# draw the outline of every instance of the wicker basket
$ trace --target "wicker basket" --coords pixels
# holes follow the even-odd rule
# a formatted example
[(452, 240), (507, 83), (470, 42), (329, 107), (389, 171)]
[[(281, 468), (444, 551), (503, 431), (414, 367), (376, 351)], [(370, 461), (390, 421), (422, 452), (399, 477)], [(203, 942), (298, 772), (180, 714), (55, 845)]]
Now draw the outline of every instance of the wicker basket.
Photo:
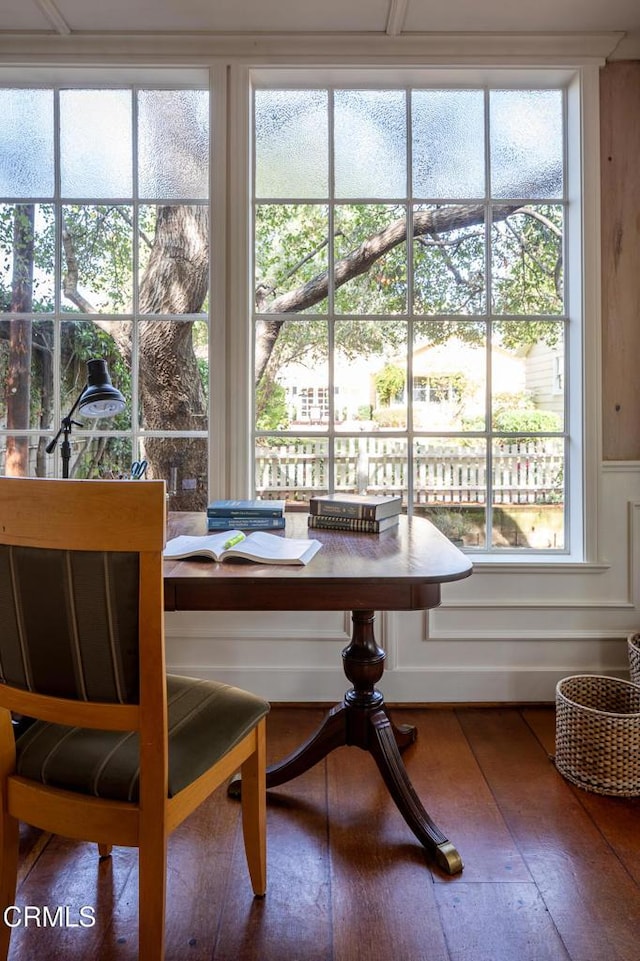
[(577, 675), (561, 679), (556, 688), (556, 767), (565, 778), (583, 789), (601, 794), (624, 796), (640, 796), (640, 685), (616, 678), (596, 675)]
[(627, 641), (629, 659), (630, 679), (633, 683), (640, 684), (640, 633), (629, 634)]

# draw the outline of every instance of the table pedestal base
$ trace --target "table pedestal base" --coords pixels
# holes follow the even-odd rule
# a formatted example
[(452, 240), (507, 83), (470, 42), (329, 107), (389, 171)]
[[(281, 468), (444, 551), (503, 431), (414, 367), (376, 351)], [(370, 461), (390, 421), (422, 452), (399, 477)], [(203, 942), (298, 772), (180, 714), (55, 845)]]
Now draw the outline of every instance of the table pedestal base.
[[(401, 751), (416, 740), (416, 728), (409, 725), (395, 725), (387, 713), (382, 693), (374, 687), (383, 674), (385, 653), (376, 644), (373, 634), (374, 611), (352, 611), (353, 631), (351, 642), (342, 652), (345, 674), (354, 687), (346, 693), (343, 702), (330, 710), (315, 733), (291, 755), (267, 769), (267, 788), (275, 787), (301, 775), (339, 746), (355, 746), (368, 751), (373, 755), (389, 792), (406, 822), (420, 842), (443, 870), (450, 874), (460, 873), (463, 866), (460, 854), (429, 817), (412, 784), (401, 757)], [(240, 792), (240, 781), (234, 778), (229, 787), (229, 794), (237, 796)]]

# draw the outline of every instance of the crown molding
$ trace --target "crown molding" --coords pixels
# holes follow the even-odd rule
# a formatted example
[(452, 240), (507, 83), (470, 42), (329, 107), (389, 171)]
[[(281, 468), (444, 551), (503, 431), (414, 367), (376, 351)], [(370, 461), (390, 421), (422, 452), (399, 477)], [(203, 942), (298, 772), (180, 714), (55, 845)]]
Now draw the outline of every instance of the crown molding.
[(383, 63), (388, 59), (401, 59), (419, 63), (485, 63), (498, 60), (505, 64), (526, 61), (533, 64), (557, 63), (574, 64), (604, 60), (616, 50), (626, 35), (622, 32), (588, 33), (416, 33), (397, 35), (382, 33), (265, 34), (179, 33), (72, 33), (63, 37), (56, 33), (5, 32), (0, 37), (0, 56), (5, 63), (28, 62), (33, 60), (91, 62), (98, 60), (170, 63), (217, 58), (246, 60), (252, 62), (284, 58), (289, 62), (339, 62), (348, 57), (357, 61)]

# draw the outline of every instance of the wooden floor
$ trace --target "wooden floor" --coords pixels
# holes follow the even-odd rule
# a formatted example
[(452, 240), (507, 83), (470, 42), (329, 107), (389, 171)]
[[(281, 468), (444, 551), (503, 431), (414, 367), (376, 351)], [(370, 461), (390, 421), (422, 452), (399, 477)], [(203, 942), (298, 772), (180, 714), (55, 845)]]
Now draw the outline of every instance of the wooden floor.
[[(393, 720), (418, 724), (420, 737), (404, 754), (413, 782), (431, 816), (458, 848), (466, 865), (463, 874), (450, 879), (429, 863), (387, 795), (371, 756), (355, 748), (342, 748), (302, 777), (270, 792), (268, 812), (268, 893), (264, 900), (252, 900), (240, 837), (238, 805), (221, 790), (172, 836), (169, 855), (166, 961), (567, 961), (640, 961), (640, 800), (605, 798), (575, 789), (558, 774), (553, 765), (554, 716), (551, 708), (395, 710)], [(19, 927), (13, 931), (11, 961), (133, 961), (136, 957), (137, 856), (135, 851), (115, 848), (113, 858), (98, 862), (96, 847), (43, 836), (25, 827), (22, 836), (22, 880), (17, 899), (18, 906), (68, 906), (69, 927)], [(319, 708), (273, 708), (269, 721), (270, 757), (279, 758), (315, 728), (323, 713)], [(94, 907), (98, 921), (92, 928), (77, 927), (82, 906)]]

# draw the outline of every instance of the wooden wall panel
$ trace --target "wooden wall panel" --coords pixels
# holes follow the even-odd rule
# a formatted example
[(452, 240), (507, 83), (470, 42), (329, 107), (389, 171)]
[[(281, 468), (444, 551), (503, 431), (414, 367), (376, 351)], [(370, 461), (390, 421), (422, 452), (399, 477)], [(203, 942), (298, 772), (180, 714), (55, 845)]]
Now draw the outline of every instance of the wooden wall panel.
[(640, 61), (611, 62), (602, 70), (600, 84), (602, 251), (602, 365), (603, 387), (603, 456), (605, 460), (640, 460)]

